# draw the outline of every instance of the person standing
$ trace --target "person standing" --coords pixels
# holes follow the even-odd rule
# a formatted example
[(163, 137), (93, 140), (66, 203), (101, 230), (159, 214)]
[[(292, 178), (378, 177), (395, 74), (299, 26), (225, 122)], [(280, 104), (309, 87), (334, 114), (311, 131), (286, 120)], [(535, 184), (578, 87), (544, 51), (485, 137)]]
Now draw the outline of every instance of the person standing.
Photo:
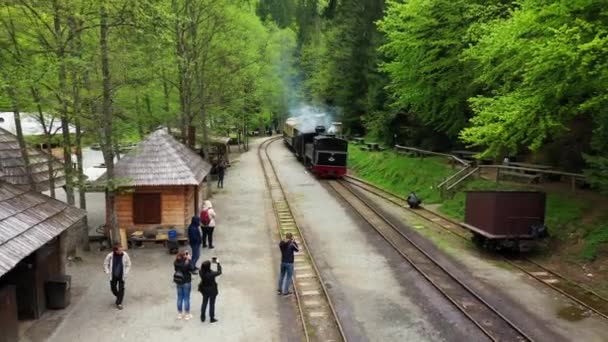
[(289, 288), (293, 274), (294, 260), (294, 252), (298, 252), (299, 248), (291, 233), (287, 233), (286, 238), (279, 243), (279, 247), (281, 251), (281, 258), (280, 273), (279, 277), (277, 290), (278, 294), (289, 295)]
[(198, 269), (196, 265), (201, 253), (201, 246), (202, 238), (200, 228), (200, 218), (196, 216), (193, 216), (191, 222), (190, 226), (188, 228), (188, 233), (189, 243), (191, 247), (192, 251), (192, 257), (191, 266), (193, 271), (197, 271)]
[(217, 187), (219, 188), (223, 188), (223, 183), (225, 174), (226, 164), (224, 160), (222, 159), (219, 163), (217, 167), (218, 173), (218, 180)]
[(211, 250), (214, 248), (213, 241), (213, 234), (216, 223), (216, 214), (210, 201), (204, 201), (203, 209), (200, 214), (200, 218), (202, 226), (202, 240), (203, 248), (208, 246)]
[(209, 315), (211, 323), (217, 322), (215, 315), (215, 304), (217, 296), (219, 293), (217, 283), (215, 279), (218, 276), (222, 274), (222, 268), (217, 258), (213, 258), (213, 263), (217, 264), (217, 271), (211, 270), (211, 262), (208, 260), (204, 261), (201, 265), (200, 273), (201, 281), (198, 288), (203, 297), (201, 307), (201, 317), (200, 315), (201, 322), (205, 322), (206, 318), (205, 313), (209, 303)]
[(192, 265), (191, 264), (192, 260), (187, 251), (180, 251), (176, 256), (174, 263), (174, 282), (176, 283), (177, 293), (177, 308), (178, 314), (177, 319), (191, 320), (192, 316), (190, 312), (191, 276)]
[(118, 309), (123, 309), (122, 303), (124, 298), (125, 288), (125, 282), (131, 267), (131, 262), (128, 254), (124, 252), (120, 243), (116, 243), (113, 247), (113, 251), (106, 256), (103, 264), (105, 272), (110, 278), (111, 291), (116, 298), (115, 304)]

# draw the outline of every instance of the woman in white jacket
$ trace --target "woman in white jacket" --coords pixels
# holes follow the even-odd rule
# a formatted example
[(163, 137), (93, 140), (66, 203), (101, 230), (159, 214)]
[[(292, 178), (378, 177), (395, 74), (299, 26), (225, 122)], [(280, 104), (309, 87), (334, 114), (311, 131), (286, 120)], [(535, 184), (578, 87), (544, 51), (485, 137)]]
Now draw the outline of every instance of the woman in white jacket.
[(123, 309), (122, 302), (124, 297), (125, 287), (125, 281), (131, 267), (131, 262), (127, 253), (122, 250), (122, 245), (118, 243), (113, 246), (113, 251), (106, 256), (103, 266), (105, 272), (110, 278), (111, 291), (117, 299), (115, 303), (118, 309)]
[(210, 201), (206, 200), (203, 205), (203, 208), (200, 214), (201, 223), (202, 227), (202, 247), (204, 248), (208, 246), (210, 249), (214, 248), (213, 241), (213, 233), (216, 223), (216, 214)]

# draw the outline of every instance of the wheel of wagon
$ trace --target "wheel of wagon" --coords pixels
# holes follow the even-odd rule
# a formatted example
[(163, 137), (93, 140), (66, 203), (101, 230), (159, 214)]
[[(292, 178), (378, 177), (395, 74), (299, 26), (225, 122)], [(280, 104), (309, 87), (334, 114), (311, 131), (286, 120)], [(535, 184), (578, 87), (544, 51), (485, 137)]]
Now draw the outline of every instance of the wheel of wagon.
[(483, 246), (485, 242), (486, 238), (480, 234), (475, 232), (473, 232), (473, 235), (471, 239), (472, 241), (476, 246), (483, 247)]

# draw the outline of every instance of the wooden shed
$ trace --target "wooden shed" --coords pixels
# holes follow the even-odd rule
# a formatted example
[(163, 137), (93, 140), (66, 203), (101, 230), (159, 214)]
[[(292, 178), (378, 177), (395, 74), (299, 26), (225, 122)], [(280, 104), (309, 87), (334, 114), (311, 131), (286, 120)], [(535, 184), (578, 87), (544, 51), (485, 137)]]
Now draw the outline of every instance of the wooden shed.
[(85, 211), (71, 206), (40, 193), (9, 184), (0, 180), (0, 325), (3, 336), (10, 342), (17, 334), (17, 320), (35, 319), (40, 317), (46, 309), (46, 301), (45, 282), (65, 273), (65, 264), (68, 253), (76, 248), (84, 223)]
[(155, 228), (186, 227), (190, 222), (192, 216), (199, 211), (202, 200), (206, 197), (203, 181), (211, 169), (211, 165), (205, 161), (194, 151), (176, 140), (164, 129), (159, 129), (149, 135), (115, 165), (115, 177), (120, 184), (116, 204), (118, 225), (129, 233), (139, 230), (148, 230)]

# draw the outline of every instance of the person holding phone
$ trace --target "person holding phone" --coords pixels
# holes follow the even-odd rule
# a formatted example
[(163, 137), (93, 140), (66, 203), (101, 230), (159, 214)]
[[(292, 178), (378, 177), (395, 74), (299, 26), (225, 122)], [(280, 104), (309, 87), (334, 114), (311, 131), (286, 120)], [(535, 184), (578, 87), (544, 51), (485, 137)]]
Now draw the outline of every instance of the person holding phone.
[(191, 320), (192, 316), (190, 313), (190, 304), (191, 282), (191, 272), (192, 268), (191, 261), (191, 257), (188, 251), (180, 251), (177, 255), (174, 264), (174, 282), (176, 283), (177, 295), (177, 308), (178, 314), (177, 319)]
[(277, 289), (277, 293), (280, 295), (288, 295), (292, 293), (288, 291), (291, 284), (294, 268), (294, 253), (299, 251), (299, 247), (293, 237), (292, 233), (286, 233), (285, 239), (284, 239), (279, 243), (279, 247), (281, 252), (281, 260), (279, 277)]
[[(219, 293), (217, 283), (215, 278), (223, 273), (221, 265), (216, 257), (213, 257), (211, 263), (208, 259), (201, 264), (200, 273), (201, 281), (198, 288), (203, 297), (201, 308), (201, 322), (205, 322), (206, 318), (205, 314), (207, 308), (207, 304), (209, 304), (209, 315), (211, 323), (217, 322), (215, 315), (215, 306), (216, 298)], [(217, 266), (217, 270), (213, 271), (211, 268), (212, 261)]]

